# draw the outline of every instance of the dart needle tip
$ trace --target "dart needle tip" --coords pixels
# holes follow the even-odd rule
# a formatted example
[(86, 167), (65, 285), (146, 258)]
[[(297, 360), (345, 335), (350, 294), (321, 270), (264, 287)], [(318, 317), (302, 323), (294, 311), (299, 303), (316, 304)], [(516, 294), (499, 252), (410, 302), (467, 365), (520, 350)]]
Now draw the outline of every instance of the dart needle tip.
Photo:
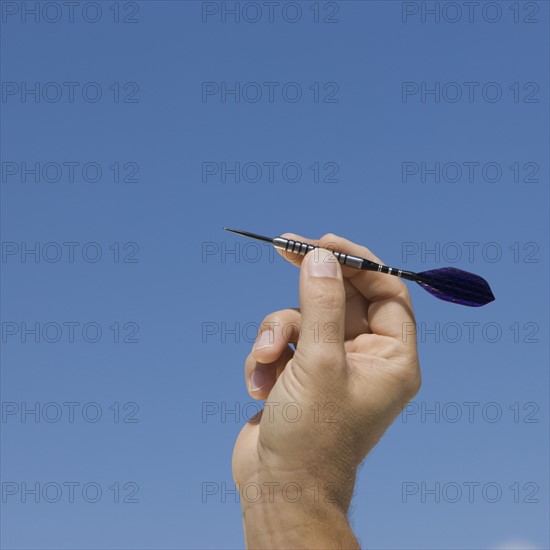
[(273, 239), (271, 238), (260, 235), (257, 234), (244, 231), (229, 229), (231, 228), (223, 228), (226, 230), (242, 236), (260, 240), (273, 244)]

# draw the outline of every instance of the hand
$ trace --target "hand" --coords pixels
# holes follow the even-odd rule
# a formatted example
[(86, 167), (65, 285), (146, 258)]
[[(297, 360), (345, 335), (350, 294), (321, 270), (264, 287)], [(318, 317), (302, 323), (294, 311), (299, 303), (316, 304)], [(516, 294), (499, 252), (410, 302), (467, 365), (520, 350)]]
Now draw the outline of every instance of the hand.
[[(270, 314), (264, 319), (258, 339), (245, 364), (245, 378), (251, 398), (267, 400), (263, 412), (244, 426), (236, 442), (233, 457), (233, 475), (238, 486), (255, 483), (265, 492), (259, 500), (242, 499), (246, 531), (251, 531), (245, 517), (252, 504), (279, 504), (288, 508), (289, 500), (282, 491), (289, 483), (293, 491), (291, 500), (295, 499), (299, 487), (302, 503), (314, 516), (321, 516), (330, 508), (329, 514), (346, 514), (352, 497), (357, 467), (420, 387), (420, 371), (414, 332), (415, 322), (408, 290), (402, 281), (392, 276), (342, 267), (328, 250), (314, 250), (304, 257), (282, 252), (285, 258), (300, 267), (300, 310), (288, 309)], [(284, 237), (359, 256), (381, 263), (368, 249), (333, 235), (326, 235), (317, 242), (287, 233)], [(319, 505), (326, 502), (323, 512), (319, 515)]]

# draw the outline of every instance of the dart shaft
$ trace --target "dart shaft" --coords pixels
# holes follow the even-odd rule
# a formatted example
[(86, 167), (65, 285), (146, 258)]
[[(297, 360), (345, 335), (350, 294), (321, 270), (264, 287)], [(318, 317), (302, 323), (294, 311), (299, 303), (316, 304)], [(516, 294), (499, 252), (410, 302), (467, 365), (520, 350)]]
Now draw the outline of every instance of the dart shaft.
[[(319, 248), (319, 247), (309, 244), (297, 241), (286, 239), (281, 237), (273, 238), (273, 243), (274, 247), (280, 250), (305, 256), (308, 252)], [(336, 257), (340, 264), (357, 269), (362, 269), (363, 259), (358, 257), (341, 253), (332, 250), (333, 255)]]

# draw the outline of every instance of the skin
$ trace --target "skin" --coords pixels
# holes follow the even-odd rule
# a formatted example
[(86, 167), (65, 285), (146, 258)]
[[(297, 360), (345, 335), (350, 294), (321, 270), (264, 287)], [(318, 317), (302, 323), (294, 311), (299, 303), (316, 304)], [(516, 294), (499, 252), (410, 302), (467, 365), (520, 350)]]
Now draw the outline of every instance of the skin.
[(251, 398), (267, 401), (263, 411), (244, 426), (235, 444), (232, 467), (234, 479), (241, 492), (244, 531), (247, 548), (360, 548), (347, 519), (358, 467), (404, 407), (419, 391), (421, 380), (415, 335), (410, 334), (415, 321), (408, 289), (400, 279), (376, 272), (362, 271), (340, 266), (330, 249), (381, 262), (366, 248), (329, 233), (317, 241), (286, 233), (286, 238), (318, 245), (323, 249), (310, 252), (304, 257), (282, 252), (283, 257), (300, 268), (300, 309), (287, 309), (269, 314), (263, 321), (257, 341), (245, 363), (245, 380)]

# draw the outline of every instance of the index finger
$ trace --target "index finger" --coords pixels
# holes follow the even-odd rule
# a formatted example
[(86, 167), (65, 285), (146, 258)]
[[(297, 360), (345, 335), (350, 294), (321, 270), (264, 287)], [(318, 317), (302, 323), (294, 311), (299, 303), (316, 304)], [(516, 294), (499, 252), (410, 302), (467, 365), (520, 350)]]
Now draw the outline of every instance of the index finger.
[[(374, 333), (395, 337), (401, 337), (405, 323), (409, 324), (414, 321), (411, 299), (406, 285), (397, 277), (378, 272), (359, 270), (343, 266), (343, 276), (370, 302), (368, 314), (369, 326)], [(286, 233), (281, 237), (319, 246), (323, 248), (357, 256), (379, 263), (384, 263), (366, 247), (359, 245), (333, 234), (326, 234), (318, 240), (307, 239), (295, 234)], [(302, 263), (303, 256), (283, 251), (280, 251), (281, 255), (290, 262), (298, 266)]]

